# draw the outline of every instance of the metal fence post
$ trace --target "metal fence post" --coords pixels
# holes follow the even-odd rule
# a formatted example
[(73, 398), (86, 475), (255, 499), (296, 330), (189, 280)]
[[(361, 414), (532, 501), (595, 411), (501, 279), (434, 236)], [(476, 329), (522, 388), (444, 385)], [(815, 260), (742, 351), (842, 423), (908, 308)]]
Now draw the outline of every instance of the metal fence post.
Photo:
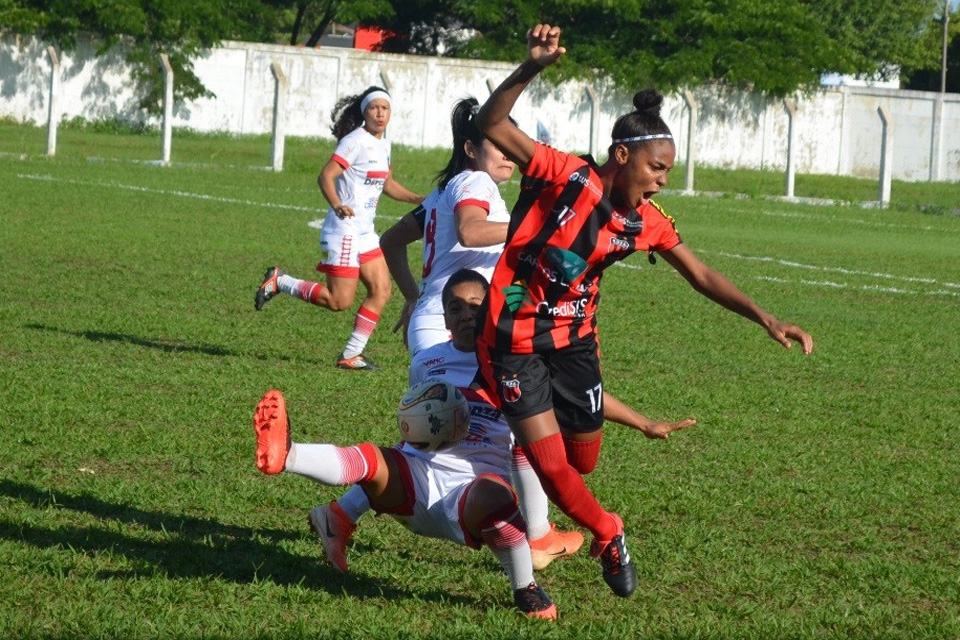
[(274, 61), (270, 67), (275, 83), (272, 129), (271, 138), (271, 166), (274, 172), (279, 172), (283, 170), (285, 139), (285, 116), (288, 81), (279, 64)]
[(796, 147), (795, 134), (796, 107), (794, 103), (791, 99), (787, 98), (782, 101), (788, 117), (787, 153), (786, 164), (786, 197), (790, 198), (794, 198), (795, 180), (795, 151)]
[(882, 123), (879, 192), (879, 200), (882, 205), (888, 205), (890, 200), (893, 157), (893, 146), (892, 142), (893, 128), (893, 122), (889, 111), (881, 105), (876, 108)]
[(162, 135), (162, 148), (161, 163), (165, 165), (169, 164), (171, 155), (172, 131), (173, 87), (174, 75), (167, 54), (160, 53), (159, 57), (164, 73), (164, 89)]
[(697, 120), (698, 116), (698, 106), (695, 98), (692, 92), (688, 90), (683, 90), (683, 97), (689, 112), (689, 116), (686, 146), (686, 162), (685, 191), (690, 192), (694, 191), (695, 150), (694, 137), (696, 133)]
[(585, 88), (586, 95), (590, 103), (590, 130), (588, 148), (590, 155), (596, 158), (599, 135), (599, 120), (600, 102), (597, 94), (593, 87), (589, 85)]
[(56, 153), (57, 131), (59, 120), (59, 107), (58, 109), (61, 79), (60, 73), (61, 69), (60, 63), (56, 51), (52, 46), (48, 46), (47, 51), (51, 64), (51, 73), (48, 106), (48, 120), (47, 143), (46, 154), (53, 157)]

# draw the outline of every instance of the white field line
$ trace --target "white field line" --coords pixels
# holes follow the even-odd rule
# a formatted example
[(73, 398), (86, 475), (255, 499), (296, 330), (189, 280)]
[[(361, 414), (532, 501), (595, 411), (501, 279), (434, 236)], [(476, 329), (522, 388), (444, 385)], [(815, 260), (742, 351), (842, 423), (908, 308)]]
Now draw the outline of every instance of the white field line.
[[(700, 253), (711, 253), (733, 259), (761, 262), (768, 262), (792, 268), (837, 273), (848, 275), (931, 285), (938, 285), (943, 288), (930, 291), (920, 291), (873, 285), (853, 285), (829, 281), (817, 281), (801, 279), (797, 282), (804, 285), (833, 288), (847, 288), (897, 294), (912, 294), (946, 296), (960, 296), (960, 283), (940, 282), (934, 279), (903, 276), (878, 272), (852, 270), (837, 266), (825, 266), (810, 265), (766, 256), (748, 256), (723, 252), (700, 251)], [(297, 211), (316, 212), (318, 207), (310, 207), (253, 201), (178, 190), (155, 189), (120, 183), (57, 178), (53, 176), (32, 174), (17, 174), (18, 178), (30, 180), (112, 188), (131, 191), (233, 204)], [(793, 280), (759, 275), (757, 279), (790, 284)], [(643, 265), (617, 263), (618, 267), (642, 271)], [(309, 221), (308, 226), (319, 229), (323, 219)], [(385, 219), (398, 220), (400, 216), (380, 216)]]
[(236, 204), (286, 210), (301, 211), (316, 213), (318, 207), (310, 207), (246, 200), (178, 190), (155, 189), (132, 185), (108, 182), (57, 178), (52, 176), (29, 174), (18, 174), (18, 178), (37, 181), (58, 182), (83, 186), (102, 187), (145, 193), (219, 202), (226, 204)]

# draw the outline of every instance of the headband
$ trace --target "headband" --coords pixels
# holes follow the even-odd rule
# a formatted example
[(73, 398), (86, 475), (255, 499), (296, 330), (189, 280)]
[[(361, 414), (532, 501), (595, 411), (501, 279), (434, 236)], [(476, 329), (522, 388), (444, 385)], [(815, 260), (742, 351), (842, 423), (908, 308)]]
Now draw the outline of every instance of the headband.
[(668, 133), (666, 134), (650, 134), (632, 137), (616, 139), (611, 140), (613, 144), (629, 143), (657, 139), (673, 139), (673, 135)]
[(385, 99), (389, 105), (391, 103), (389, 94), (384, 91), (378, 90), (365, 95), (360, 104), (361, 113), (365, 112), (366, 108), (373, 100), (380, 99)]

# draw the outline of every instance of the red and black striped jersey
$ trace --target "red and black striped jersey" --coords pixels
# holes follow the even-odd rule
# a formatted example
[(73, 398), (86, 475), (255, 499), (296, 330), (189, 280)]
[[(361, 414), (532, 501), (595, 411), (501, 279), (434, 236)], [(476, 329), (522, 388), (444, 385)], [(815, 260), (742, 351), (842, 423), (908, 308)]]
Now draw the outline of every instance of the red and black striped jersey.
[(596, 327), (595, 313), (599, 298), (599, 285), (605, 268), (637, 251), (667, 251), (681, 243), (672, 219), (653, 201), (631, 210), (617, 210), (603, 193), (603, 186), (593, 164), (586, 160), (537, 143), (535, 152), (525, 172), (518, 201), (512, 211), (506, 245), (494, 272), (483, 310), (483, 324), (478, 336), (478, 343), (504, 352), (531, 353), (555, 350), (595, 335)]

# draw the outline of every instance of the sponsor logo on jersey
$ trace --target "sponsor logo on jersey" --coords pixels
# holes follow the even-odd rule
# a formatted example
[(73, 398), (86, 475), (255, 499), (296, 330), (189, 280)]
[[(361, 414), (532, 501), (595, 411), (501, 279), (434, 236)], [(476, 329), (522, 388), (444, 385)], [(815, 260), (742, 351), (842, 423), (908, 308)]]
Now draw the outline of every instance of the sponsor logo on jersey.
[(613, 219), (619, 222), (623, 225), (625, 230), (627, 230), (638, 233), (643, 229), (643, 221), (642, 217), (639, 217), (635, 220), (630, 219), (619, 212), (613, 212)]
[(437, 365), (441, 363), (445, 360), (445, 356), (440, 356), (433, 358), (424, 362), (423, 365), (426, 369)]
[(579, 318), (581, 319), (586, 317), (586, 309), (588, 300), (585, 297), (580, 299), (571, 301), (564, 301), (556, 306), (550, 306), (550, 304), (544, 301), (537, 304), (536, 311), (541, 314), (556, 317)]
[(366, 171), (364, 183), (365, 186), (372, 186), (374, 185), (382, 187), (385, 183), (386, 180), (390, 173), (386, 171), (371, 171)]
[(525, 252), (521, 252), (518, 256), (518, 262), (521, 263), (527, 264), (531, 266), (536, 266), (538, 261), (537, 260), (537, 256)]
[(598, 188), (589, 178), (589, 173), (586, 167), (583, 168), (571, 174), (568, 179), (571, 182), (576, 182), (582, 185), (592, 193), (602, 198), (603, 193), (602, 189)]
[(587, 262), (578, 255), (570, 251), (555, 247), (549, 247), (546, 251), (546, 257), (559, 271), (567, 282), (572, 282), (585, 272), (587, 268)]
[(517, 311), (525, 302), (530, 303), (531, 301), (528, 295), (526, 284), (524, 281), (517, 281), (512, 285), (503, 289), (502, 291), (505, 297), (505, 304), (512, 313)]
[(492, 422), (496, 422), (500, 420), (503, 412), (484, 402), (482, 403), (478, 403), (470, 402), (470, 412), (472, 417), (474, 417), (488, 420)]
[(506, 402), (515, 403), (521, 398), (521, 392), (519, 380), (514, 378), (512, 379), (502, 379), (500, 383), (501, 389), (501, 395)]

